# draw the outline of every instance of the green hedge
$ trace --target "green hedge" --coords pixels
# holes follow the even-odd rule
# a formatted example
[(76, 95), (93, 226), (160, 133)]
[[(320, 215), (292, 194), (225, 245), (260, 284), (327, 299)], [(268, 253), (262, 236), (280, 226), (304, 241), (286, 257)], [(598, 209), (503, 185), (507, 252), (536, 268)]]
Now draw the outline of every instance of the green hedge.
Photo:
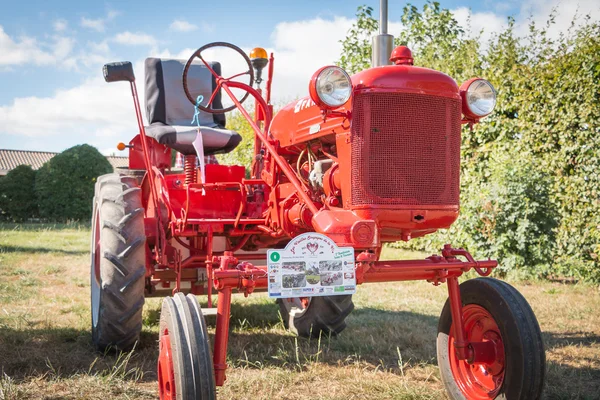
[(34, 218), (38, 216), (38, 212), (37, 199), (34, 191), (36, 172), (28, 165), (21, 165), (10, 171), (5, 177), (0, 179), (0, 217), (4, 220), (15, 222), (19, 222), (24, 221), (30, 218)]
[[(503, 271), (523, 276), (568, 276), (600, 283), (600, 23), (589, 18), (582, 18), (556, 39), (547, 33), (556, 16), (551, 14), (545, 26), (530, 24), (527, 36), (521, 37), (515, 33), (514, 21), (509, 18), (506, 30), (497, 33), (483, 50), (478, 35), (469, 34), (470, 27), (458, 25), (451, 12), (429, 1), (421, 10), (407, 4), (401, 17), (404, 27), (401, 32), (391, 32), (398, 38), (395, 44), (406, 44), (412, 49), (416, 65), (430, 67), (449, 74), (460, 83), (473, 76), (481, 76), (491, 81), (499, 94), (495, 112), (471, 130), (463, 128), (461, 188), (461, 216), (449, 231), (436, 233), (398, 246), (435, 252), (446, 242), (465, 247), (478, 257), (499, 257)], [(358, 20), (343, 42), (344, 53), (338, 64), (353, 72), (369, 65), (370, 49), (360, 38), (374, 34), (378, 25), (367, 6), (358, 9)]]
[(35, 187), (41, 217), (53, 221), (67, 221), (72, 220), (87, 221), (91, 219), (92, 205), (95, 183), (98, 176), (112, 172), (113, 168), (106, 158), (94, 147), (84, 144), (70, 148), (52, 158), (37, 171)]

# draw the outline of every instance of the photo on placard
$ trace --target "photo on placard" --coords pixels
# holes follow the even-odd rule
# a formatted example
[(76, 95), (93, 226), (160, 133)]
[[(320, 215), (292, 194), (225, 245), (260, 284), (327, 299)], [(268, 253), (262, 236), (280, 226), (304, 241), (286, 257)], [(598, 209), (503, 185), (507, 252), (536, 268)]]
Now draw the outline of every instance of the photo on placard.
[(321, 273), (325, 272), (334, 271), (341, 271), (342, 267), (342, 261), (340, 260), (328, 260), (326, 261), (320, 261), (319, 264), (319, 269)]
[(298, 272), (305, 272), (306, 262), (293, 261), (291, 262), (283, 262), (281, 266), (282, 272), (287, 272), (291, 271)]
[(320, 280), (320, 274), (317, 262), (313, 261), (308, 264), (306, 271), (306, 278), (308, 283), (312, 285), (314, 285), (319, 284)]
[(343, 277), (342, 272), (337, 272), (333, 273), (325, 273), (320, 275), (321, 285), (324, 286), (334, 286), (341, 285), (343, 282)]
[(304, 273), (300, 274), (284, 275), (282, 277), (282, 284), (283, 288), (292, 288), (305, 287), (306, 285), (306, 277)]
[(320, 275), (318, 274), (306, 274), (306, 279), (309, 284), (314, 285), (318, 284), (320, 281)]

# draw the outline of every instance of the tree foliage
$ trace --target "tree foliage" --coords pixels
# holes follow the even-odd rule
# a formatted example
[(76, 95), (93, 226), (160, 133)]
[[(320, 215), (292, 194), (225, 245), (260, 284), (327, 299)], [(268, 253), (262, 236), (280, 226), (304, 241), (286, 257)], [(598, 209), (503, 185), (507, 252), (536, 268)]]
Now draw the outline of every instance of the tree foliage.
[(228, 129), (235, 131), (242, 136), (242, 141), (233, 151), (226, 154), (219, 155), (218, 159), (220, 163), (230, 165), (241, 165), (246, 167), (247, 173), (250, 169), (252, 162), (254, 151), (254, 131), (243, 115), (238, 112), (234, 112), (228, 115), (227, 128)]
[[(570, 276), (600, 282), (600, 24), (588, 17), (573, 23), (568, 31), (555, 38), (548, 33), (554, 22), (555, 14), (550, 15), (544, 27), (531, 23), (525, 36), (516, 35), (514, 20), (509, 19), (506, 29), (495, 34), (486, 46), (481, 47), (479, 33), (470, 33), (470, 26), (460, 26), (451, 13), (435, 2), (427, 2), (421, 10), (409, 4), (403, 10), (401, 32), (395, 32), (398, 44), (408, 45), (412, 50), (416, 65), (432, 68), (448, 74), (460, 82), (474, 76), (482, 76), (491, 81), (499, 94), (495, 112), (471, 130), (463, 129), (461, 185), (461, 216), (450, 230), (411, 241), (409, 246), (432, 251), (451, 239), (454, 244), (464, 246), (480, 257), (499, 257), (504, 271), (514, 271), (523, 276)], [(369, 42), (357, 42), (356, 31), (365, 36), (376, 33), (376, 25), (369, 9), (361, 7), (357, 14), (358, 19), (343, 43), (344, 52), (338, 64), (354, 72), (369, 65), (370, 57), (362, 46), (370, 46)]]
[(38, 215), (38, 210), (37, 201), (34, 190), (36, 172), (28, 165), (20, 165), (9, 172), (5, 177), (0, 180), (0, 216), (4, 219), (17, 222), (23, 221)]
[(379, 23), (372, 15), (373, 11), (372, 7), (363, 6), (357, 8), (357, 21), (348, 32), (345, 40), (342, 41), (342, 53), (337, 64), (352, 74), (363, 70), (370, 67), (372, 53), (371, 40), (373, 33), (377, 31), (379, 27)]
[(55, 156), (38, 170), (35, 183), (35, 191), (37, 195), (40, 213), (41, 217), (56, 221), (62, 221), (75, 220), (86, 221), (91, 218), (95, 182), (98, 176), (112, 172), (113, 168), (106, 158), (93, 147), (85, 144), (72, 147)]

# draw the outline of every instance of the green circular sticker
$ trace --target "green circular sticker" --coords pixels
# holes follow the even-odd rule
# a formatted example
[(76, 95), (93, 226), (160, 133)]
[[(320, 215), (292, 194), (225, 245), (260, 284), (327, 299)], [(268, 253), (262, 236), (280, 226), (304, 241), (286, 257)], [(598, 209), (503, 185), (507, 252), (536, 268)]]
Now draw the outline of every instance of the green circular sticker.
[(277, 252), (272, 252), (270, 256), (271, 261), (276, 262), (280, 260), (280, 254)]

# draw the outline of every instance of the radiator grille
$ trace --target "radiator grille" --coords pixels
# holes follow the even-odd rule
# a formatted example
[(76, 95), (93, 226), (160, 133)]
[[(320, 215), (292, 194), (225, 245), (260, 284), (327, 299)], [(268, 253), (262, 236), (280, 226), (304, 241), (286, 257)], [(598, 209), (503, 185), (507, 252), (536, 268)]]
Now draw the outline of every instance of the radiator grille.
[(356, 206), (365, 205), (459, 205), (459, 196), (461, 107), (459, 100), (421, 94), (368, 92), (357, 94), (353, 100), (352, 133), (352, 204)]

